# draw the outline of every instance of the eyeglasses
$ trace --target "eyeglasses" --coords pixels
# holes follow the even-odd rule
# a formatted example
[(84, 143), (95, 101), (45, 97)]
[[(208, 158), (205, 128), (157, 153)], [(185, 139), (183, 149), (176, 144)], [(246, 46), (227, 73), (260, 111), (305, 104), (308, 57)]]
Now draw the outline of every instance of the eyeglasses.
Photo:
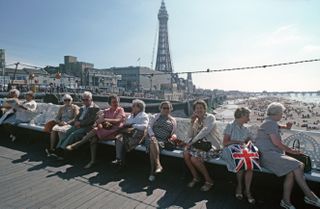
[(72, 100), (68, 99), (64, 99), (65, 102), (70, 102)]

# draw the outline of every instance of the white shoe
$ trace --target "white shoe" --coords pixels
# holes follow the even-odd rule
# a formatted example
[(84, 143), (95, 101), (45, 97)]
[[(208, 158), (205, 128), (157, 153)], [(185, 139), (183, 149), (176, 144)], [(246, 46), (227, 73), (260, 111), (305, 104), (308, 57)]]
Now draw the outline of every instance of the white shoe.
[(288, 203), (283, 200), (281, 200), (280, 205), (282, 207), (288, 209), (296, 209), (293, 205)]
[(154, 175), (150, 175), (148, 179), (150, 182), (156, 181), (155, 180), (155, 176)]
[(156, 174), (160, 173), (164, 170), (163, 169), (160, 165), (155, 171)]
[(10, 135), (11, 140), (13, 143), (16, 139), (16, 136), (12, 135)]
[(320, 207), (320, 199), (318, 198), (315, 200), (313, 200), (309, 198), (306, 196), (304, 198), (305, 203), (318, 207)]

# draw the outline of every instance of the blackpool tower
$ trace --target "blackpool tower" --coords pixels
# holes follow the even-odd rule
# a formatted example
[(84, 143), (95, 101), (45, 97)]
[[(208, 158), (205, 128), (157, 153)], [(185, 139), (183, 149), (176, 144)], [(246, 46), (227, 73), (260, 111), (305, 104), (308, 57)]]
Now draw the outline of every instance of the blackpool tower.
[(168, 28), (168, 24), (167, 26), (168, 20), (168, 14), (165, 5), (164, 0), (162, 0), (161, 6), (158, 15), (159, 24), (158, 41), (158, 45), (156, 61), (156, 65), (155, 70), (158, 71), (164, 72), (168, 72), (173, 73), (169, 47)]

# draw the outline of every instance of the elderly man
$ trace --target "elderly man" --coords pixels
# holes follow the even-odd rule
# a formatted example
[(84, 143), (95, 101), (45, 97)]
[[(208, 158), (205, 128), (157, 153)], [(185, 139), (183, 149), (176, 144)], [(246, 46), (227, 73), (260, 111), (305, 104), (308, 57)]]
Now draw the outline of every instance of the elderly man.
[(96, 118), (96, 115), (99, 110), (99, 108), (92, 100), (92, 95), (89, 91), (85, 91), (82, 96), (83, 105), (80, 109), (79, 114), (76, 116), (74, 124), (66, 133), (64, 138), (61, 138), (57, 146), (56, 153), (57, 154), (61, 156), (63, 152), (67, 146), (68, 145), (80, 140), (85, 134), (91, 130)]

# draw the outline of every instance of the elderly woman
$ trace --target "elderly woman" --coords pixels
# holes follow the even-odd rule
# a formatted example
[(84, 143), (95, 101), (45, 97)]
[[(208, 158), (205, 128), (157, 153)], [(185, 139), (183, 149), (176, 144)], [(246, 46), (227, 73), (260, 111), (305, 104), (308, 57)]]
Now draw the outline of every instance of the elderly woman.
[[(215, 122), (215, 118), (213, 114), (206, 113), (207, 109), (207, 104), (202, 100), (196, 100), (193, 105), (193, 110), (194, 112), (191, 118), (191, 124), (188, 133), (188, 137), (189, 139), (184, 152), (184, 160), (192, 175), (194, 179), (187, 186), (191, 188), (195, 186), (195, 184), (199, 182), (199, 172), (204, 176), (205, 182), (203, 186), (201, 187), (201, 191), (209, 191), (213, 185), (213, 181), (210, 176), (204, 164), (204, 160), (209, 160), (213, 155), (214, 150), (221, 149), (221, 143), (218, 138), (218, 134)], [(195, 147), (195, 145), (200, 139), (204, 142), (211, 142), (212, 147), (209, 151), (205, 151)]]
[(148, 127), (148, 132), (149, 138), (146, 142), (146, 146), (149, 151), (150, 159), (151, 170), (150, 172), (149, 181), (155, 181), (155, 173), (161, 173), (163, 168), (160, 162), (160, 150), (164, 148), (166, 143), (172, 138), (176, 138), (175, 134), (177, 126), (176, 120), (170, 114), (173, 108), (171, 103), (169, 101), (165, 101), (160, 104), (159, 110), (160, 108), (160, 113), (153, 115), (150, 120)]
[[(56, 124), (55, 127), (54, 125), (50, 134), (50, 148), (45, 150), (49, 156), (54, 153), (55, 147), (57, 143), (58, 139), (63, 137), (67, 131), (71, 128), (74, 122), (76, 117), (79, 113), (79, 107), (73, 104), (72, 103), (73, 99), (72, 98), (69, 94), (65, 94), (62, 99), (63, 99), (64, 104), (59, 110), (57, 115), (55, 119)], [(58, 137), (59, 134), (59, 138)]]
[(132, 101), (132, 112), (128, 117), (123, 127), (118, 131), (122, 132), (116, 136), (115, 149), (116, 147), (116, 159), (112, 162), (114, 165), (123, 166), (125, 158), (125, 152), (133, 149), (142, 142), (145, 136), (145, 131), (148, 125), (149, 119), (148, 115), (145, 112), (145, 104), (142, 100), (136, 99)]
[(292, 149), (282, 143), (280, 132), (280, 128), (285, 128), (290, 129), (293, 123), (288, 123), (285, 125), (278, 125), (278, 121), (282, 119), (283, 112), (285, 109), (283, 105), (279, 103), (271, 103), (267, 109), (267, 117), (261, 125), (258, 132), (256, 143), (261, 153), (261, 159), (262, 166), (266, 168), (278, 176), (285, 176), (283, 187), (283, 196), (279, 206), (286, 208), (294, 209), (295, 208), (291, 203), (290, 197), (292, 189), (294, 184), (294, 179), (298, 184), (299, 186), (305, 194), (304, 201), (309, 204), (320, 207), (320, 199), (311, 191), (306, 182), (304, 178), (303, 163), (285, 154), (285, 153), (300, 154), (300, 152)]
[(91, 161), (84, 168), (90, 168), (95, 164), (96, 160), (96, 154), (97, 144), (99, 140), (109, 140), (114, 139), (117, 134), (117, 132), (123, 125), (125, 118), (125, 113), (123, 108), (119, 106), (120, 100), (119, 96), (114, 95), (110, 95), (108, 104), (112, 107), (106, 108), (96, 121), (94, 125), (95, 127), (85, 136), (79, 141), (66, 147), (67, 150), (73, 150), (77, 148), (85, 143), (90, 141), (91, 157)]
[[(14, 114), (16, 111), (15, 107), (18, 107), (15, 105), (19, 104), (19, 102), (18, 98), (20, 94), (19, 90), (15, 89), (11, 89), (9, 92), (8, 97), (4, 102), (1, 107), (1, 115), (0, 124), (1, 124), (6, 120), (8, 121), (5, 123), (12, 123), (9, 121), (15, 121), (15, 114)], [(10, 119), (8, 118), (13, 117)]]
[[(249, 116), (250, 114), (250, 110), (246, 108), (242, 107), (241, 108), (237, 108), (234, 114), (235, 120), (227, 125), (224, 131), (223, 145), (226, 147), (233, 144), (244, 144), (250, 140), (251, 138), (249, 131), (244, 125), (246, 123), (250, 120)], [(245, 171), (241, 170), (236, 173), (237, 179), (237, 185), (235, 195), (237, 199), (243, 199), (242, 188), (242, 183), (243, 177), (245, 184), (245, 194), (249, 203), (254, 205), (255, 200), (252, 196), (250, 191), (253, 173), (253, 170), (247, 170)], [(223, 157), (227, 163), (227, 167), (230, 172), (235, 172), (236, 167), (234, 161), (231, 157), (231, 152), (225, 152)]]
[(9, 125), (5, 128), (9, 131), (11, 140), (14, 141), (15, 141), (16, 137), (13, 133), (14, 133), (14, 129), (12, 126), (16, 125), (23, 122), (30, 122), (31, 120), (35, 115), (34, 116), (37, 106), (37, 104), (35, 100), (34, 99), (34, 94), (32, 91), (28, 91), (25, 96), (26, 100), (25, 101), (21, 103), (18, 100), (17, 102), (14, 106), (15, 111), (15, 115), (8, 118), (4, 121), (3, 120), (3, 124), (7, 124)]

